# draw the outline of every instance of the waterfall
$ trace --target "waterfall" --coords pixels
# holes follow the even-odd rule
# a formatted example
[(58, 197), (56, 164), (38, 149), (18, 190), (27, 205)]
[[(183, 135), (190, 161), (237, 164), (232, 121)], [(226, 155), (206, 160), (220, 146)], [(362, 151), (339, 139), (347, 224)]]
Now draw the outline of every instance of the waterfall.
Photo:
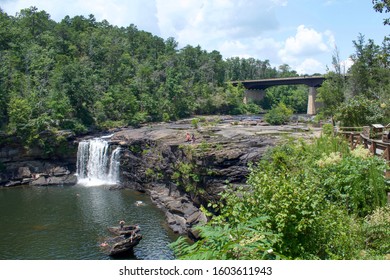
[(94, 186), (108, 184), (115, 184), (119, 182), (119, 170), (120, 146), (113, 149), (105, 139), (109, 137), (102, 137), (80, 142), (78, 147), (77, 158), (77, 169), (78, 183), (87, 186)]

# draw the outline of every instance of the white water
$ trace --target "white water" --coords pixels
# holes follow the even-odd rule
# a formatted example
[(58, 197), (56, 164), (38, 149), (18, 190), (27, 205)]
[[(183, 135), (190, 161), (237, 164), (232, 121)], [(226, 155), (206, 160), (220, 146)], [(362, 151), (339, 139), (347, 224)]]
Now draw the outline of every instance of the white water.
[(119, 164), (120, 148), (118, 147), (113, 150), (105, 139), (109, 137), (102, 137), (80, 142), (78, 147), (77, 158), (77, 169), (78, 183), (87, 186), (94, 186), (112, 184), (117, 184), (119, 181)]

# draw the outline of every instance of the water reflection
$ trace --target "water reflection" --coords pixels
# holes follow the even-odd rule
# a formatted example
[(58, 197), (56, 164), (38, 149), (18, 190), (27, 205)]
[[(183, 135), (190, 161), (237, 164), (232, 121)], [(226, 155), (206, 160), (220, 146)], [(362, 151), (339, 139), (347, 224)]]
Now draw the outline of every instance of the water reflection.
[[(143, 238), (139, 245), (134, 248), (134, 257), (138, 259), (174, 259), (173, 253), (167, 245), (177, 238), (166, 226), (164, 214), (152, 204), (148, 196), (131, 190), (109, 190), (108, 186), (90, 187), (77, 186), (69, 187), (59, 187), (37, 187), (0, 189), (0, 212), (2, 216), (0, 223), (0, 259), (109, 259), (101, 250), (99, 245), (104, 238), (110, 235), (107, 230), (108, 226), (117, 225), (118, 221), (123, 219), (129, 224), (140, 224)], [(137, 206), (135, 201), (143, 201), (142, 206)]]

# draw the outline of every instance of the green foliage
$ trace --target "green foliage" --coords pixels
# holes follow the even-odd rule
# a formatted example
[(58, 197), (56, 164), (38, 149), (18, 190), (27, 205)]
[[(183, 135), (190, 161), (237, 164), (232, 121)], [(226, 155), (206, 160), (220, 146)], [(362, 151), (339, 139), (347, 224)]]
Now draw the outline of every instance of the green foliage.
[(168, 113), (164, 112), (163, 115), (162, 119), (165, 123), (166, 122), (170, 121), (170, 117)]
[(257, 60), (253, 58), (243, 58), (235, 57), (226, 59), (225, 66), (225, 72), (226, 80), (236, 81), (239, 80), (250, 80), (270, 78), (278, 76), (278, 71), (274, 68), (271, 67), (269, 60), (261, 61), (262, 60)]
[(9, 122), (8, 126), (11, 131), (19, 134), (17, 135), (23, 137), (27, 136), (29, 128), (26, 125), (28, 122), (30, 118), (31, 112), (31, 108), (28, 103), (26, 99), (15, 97), (10, 100), (9, 107)]
[(226, 98), (227, 102), (226, 107), (226, 113), (236, 115), (242, 114), (246, 113), (245, 106), (244, 102), (243, 104), (244, 94), (245, 90), (242, 84), (240, 84), (236, 87), (231, 84), (228, 84), (226, 92)]
[(364, 230), (366, 237), (367, 250), (369, 250), (372, 254), (382, 256), (386, 254), (389, 255), (390, 251), (390, 205), (378, 208), (370, 215), (365, 218), (364, 226)]
[[(321, 181), (321, 187), (325, 189), (326, 193), (326, 199), (333, 202), (346, 209), (350, 214), (354, 214), (363, 217), (371, 213), (374, 209), (385, 205), (387, 200), (384, 194), (386, 193), (386, 186), (383, 177), (383, 173), (386, 168), (386, 164), (382, 159), (369, 155), (364, 148), (359, 148), (349, 155), (344, 155), (333, 153), (323, 157), (316, 162), (320, 167), (318, 175)], [(333, 155), (333, 161), (331, 158)]]
[(345, 79), (341, 73), (334, 72), (330, 72), (326, 74), (326, 79), (323, 83), (322, 86), (317, 89), (318, 93), (317, 99), (323, 103), (323, 107), (318, 110), (325, 116), (333, 116), (337, 108), (344, 100), (344, 94), (346, 85)]
[(223, 225), (217, 226), (206, 225), (199, 228), (200, 232), (201, 240), (191, 245), (188, 244), (187, 240), (181, 237), (175, 242), (170, 245), (174, 250), (182, 259), (193, 260), (237, 260), (260, 259), (279, 259), (282, 257), (272, 250), (273, 241), (276, 237), (271, 233), (267, 232), (261, 230), (261, 225), (265, 223), (268, 219), (261, 217), (252, 219), (245, 223), (233, 227), (227, 223)]
[(148, 121), (148, 117), (147, 112), (138, 112), (132, 117), (133, 118), (129, 120), (129, 124), (134, 125), (132, 126), (138, 127), (143, 123), (147, 122)]
[[(383, 13), (383, 12), (388, 13), (390, 12), (390, 5), (389, 1), (385, 0), (372, 0), (374, 10), (378, 12)], [(390, 25), (390, 18), (385, 18), (383, 22), (385, 26), (386, 25)]]
[(245, 108), (247, 113), (252, 114), (259, 114), (262, 110), (261, 106), (257, 105), (256, 103), (250, 102), (247, 105), (246, 103), (246, 108)]
[[(386, 200), (383, 173), (386, 165), (382, 159), (369, 156), (366, 150), (359, 148), (351, 152), (347, 143), (341, 139), (330, 135), (321, 137), (310, 143), (295, 140), (291, 140), (270, 150), (258, 164), (252, 167), (246, 186), (237, 188), (227, 187), (219, 202), (208, 204), (211, 221), (198, 229), (202, 235), (202, 240), (190, 245), (180, 241), (173, 247), (180, 258), (201, 259), (225, 259), (244, 258), (257, 259), (277, 257), (292, 259), (354, 259), (367, 258), (364, 254), (365, 250), (370, 250), (368, 257), (383, 258), (386, 253), (388, 224), (386, 212), (373, 212), (385, 206)], [(261, 254), (270, 249), (275, 252), (273, 256)], [(260, 243), (246, 243), (243, 239), (260, 241)], [(256, 231), (246, 231), (249, 224)], [(242, 239), (237, 239), (233, 233), (237, 232)], [(236, 255), (235, 250), (245, 253)], [(218, 213), (215, 217), (210, 213)], [(365, 222), (363, 218), (369, 214)], [(257, 239), (260, 235), (264, 239)], [(367, 245), (367, 240), (371, 240)]]
[(293, 114), (293, 110), (289, 108), (283, 103), (279, 103), (279, 104), (271, 109), (264, 117), (267, 122), (273, 125), (279, 125), (287, 123), (292, 115)]
[[(349, 237), (353, 222), (342, 209), (338, 208), (329, 201), (324, 199), (325, 195), (324, 189), (319, 188), (320, 184), (317, 177), (305, 166), (309, 162), (305, 162), (306, 150), (311, 148), (305, 145), (300, 147), (296, 144), (288, 144), (282, 149), (278, 149), (271, 155), (271, 162), (263, 161), (253, 170), (247, 182), (255, 189), (250, 191), (255, 193), (255, 200), (252, 204), (252, 213), (257, 211), (270, 217), (271, 222), (267, 224), (269, 230), (282, 236), (276, 244), (276, 250), (289, 258), (301, 258), (306, 259), (349, 258), (353, 257), (354, 239)], [(341, 236), (346, 236), (341, 243), (340, 240)]]
[(196, 172), (196, 170), (195, 165), (189, 162), (180, 162), (175, 165), (175, 170), (171, 178), (177, 185), (181, 187), (194, 198), (198, 195), (203, 193), (204, 189), (200, 188), (198, 185), (200, 179), (199, 178), (198, 172)]
[(194, 118), (191, 120), (191, 124), (194, 129), (197, 129), (199, 126), (200, 119), (198, 118)]
[(328, 136), (332, 136), (334, 133), (334, 128), (332, 124), (324, 124), (322, 127), (322, 131), (323, 135)]
[(384, 121), (385, 111), (389, 109), (381, 107), (381, 103), (375, 100), (369, 99), (362, 96), (358, 96), (353, 98), (352, 98), (345, 102), (339, 107), (337, 112), (334, 117), (336, 121), (341, 121), (342, 126), (351, 127), (357, 127), (377, 123), (381, 123)]
[[(390, 44), (389, 37), (385, 37), (381, 45), (377, 45), (374, 41), (370, 39), (366, 41), (363, 35), (359, 34), (358, 38), (352, 42), (355, 48), (355, 53), (350, 56), (354, 64), (349, 68), (347, 74), (342, 67), (342, 63), (339, 58), (337, 48), (332, 59), (332, 64), (334, 67), (334, 71), (330, 71), (326, 76), (327, 79), (318, 90), (319, 94), (319, 101), (323, 101), (324, 107), (320, 109), (321, 113), (326, 117), (330, 117), (334, 116), (343, 123), (344, 126), (356, 126), (367, 125), (377, 122), (390, 123), (389, 99), (390, 93)], [(382, 11), (387, 9), (383, 1), (373, 1), (374, 7), (377, 11)]]
[(381, 101), (388, 100), (389, 96), (390, 73), (389, 64), (389, 57), (390, 53), (389, 44), (389, 40), (385, 38), (383, 42), (382, 46), (376, 45), (374, 41), (370, 38), (367, 43), (363, 34), (359, 34), (357, 40), (353, 42), (356, 52), (351, 57), (353, 64), (349, 70), (350, 77), (348, 78), (350, 95), (355, 96), (363, 96), (370, 100), (374, 100)]
[[(293, 85), (289, 86), (277, 86), (266, 89), (266, 94), (264, 99), (259, 104), (265, 109), (270, 109), (276, 106), (280, 103), (284, 103), (288, 107), (293, 109), (297, 113), (306, 113), (307, 109), (308, 95), (308, 90), (307, 86), (301, 85)], [(296, 76), (292, 72), (291, 75), (286, 76)]]

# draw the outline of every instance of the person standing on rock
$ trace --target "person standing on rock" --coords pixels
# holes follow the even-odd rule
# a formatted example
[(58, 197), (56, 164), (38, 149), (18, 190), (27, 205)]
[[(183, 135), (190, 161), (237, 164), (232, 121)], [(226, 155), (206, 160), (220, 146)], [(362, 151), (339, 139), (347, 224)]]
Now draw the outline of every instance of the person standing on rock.
[(125, 224), (125, 222), (126, 221), (122, 220), (118, 223), (120, 224), (120, 228), (122, 231)]
[(193, 144), (194, 143), (195, 143), (196, 138), (195, 137), (194, 133), (193, 132), (191, 139)]

